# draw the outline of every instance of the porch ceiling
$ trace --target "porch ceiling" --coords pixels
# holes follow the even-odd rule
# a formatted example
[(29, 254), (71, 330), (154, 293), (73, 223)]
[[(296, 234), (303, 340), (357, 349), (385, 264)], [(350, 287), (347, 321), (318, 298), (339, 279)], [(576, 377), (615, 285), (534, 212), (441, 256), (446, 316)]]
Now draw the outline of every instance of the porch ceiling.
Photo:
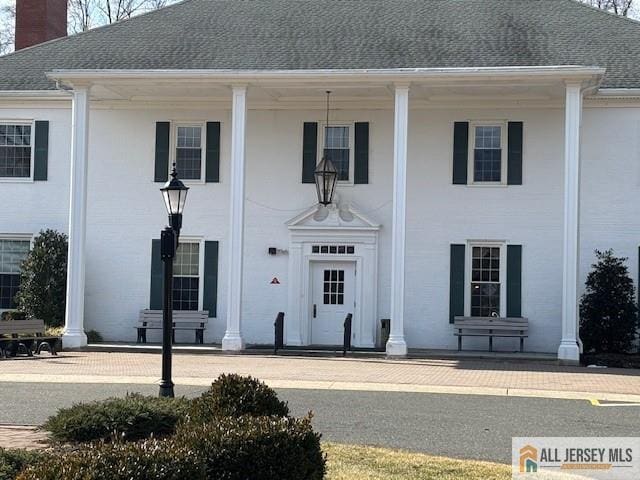
[(394, 84), (407, 84), (411, 86), (410, 96), (413, 105), (433, 105), (466, 102), (552, 102), (563, 101), (567, 82), (580, 83), (586, 88), (596, 89), (604, 72), (599, 69), (584, 67), (547, 67), (543, 68), (515, 69), (430, 70), (366, 71), (279, 72), (280, 74), (269, 72), (200, 72), (180, 71), (174, 72), (114, 71), (61, 71), (50, 74), (64, 89), (91, 85), (91, 100), (113, 102), (194, 103), (222, 103), (230, 106), (232, 85), (244, 84), (249, 86), (247, 99), (249, 108), (271, 107), (294, 108), (323, 108), (327, 90), (332, 91), (332, 101), (336, 104), (350, 103), (361, 104), (369, 108), (393, 106)]

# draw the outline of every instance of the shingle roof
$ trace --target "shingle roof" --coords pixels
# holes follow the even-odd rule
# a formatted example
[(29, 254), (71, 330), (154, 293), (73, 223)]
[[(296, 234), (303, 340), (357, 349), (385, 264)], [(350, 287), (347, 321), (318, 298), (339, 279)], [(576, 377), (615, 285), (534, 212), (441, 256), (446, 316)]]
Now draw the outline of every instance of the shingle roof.
[(569, 0), (187, 0), (181, 3), (119, 23), (43, 44), (0, 57), (0, 90), (31, 90), (56, 88), (45, 76), (45, 72), (57, 69), (332, 69), (531, 66), (576, 65), (607, 67), (603, 87), (627, 88), (640, 87), (640, 23), (612, 15)]

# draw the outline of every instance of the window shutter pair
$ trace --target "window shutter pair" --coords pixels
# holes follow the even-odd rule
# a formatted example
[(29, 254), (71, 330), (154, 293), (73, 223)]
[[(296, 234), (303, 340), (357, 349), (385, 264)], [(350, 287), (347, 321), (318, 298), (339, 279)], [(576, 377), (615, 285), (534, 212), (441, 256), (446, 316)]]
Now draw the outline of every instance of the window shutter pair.
[(48, 178), (48, 156), (49, 134), (49, 121), (35, 121), (34, 144), (34, 168), (33, 177), (34, 181), (46, 181)]
[[(523, 122), (508, 122), (507, 168), (507, 185), (522, 185), (523, 136)], [(466, 185), (468, 181), (469, 139), (469, 122), (454, 122), (453, 168), (453, 184), (459, 184)]]
[[(354, 168), (354, 184), (369, 184), (369, 122), (357, 122), (354, 126), (354, 150), (353, 154)], [(302, 183), (315, 183), (315, 178), (314, 174), (318, 161), (317, 157), (318, 145), (318, 122), (305, 122), (303, 126), (303, 150), (302, 173)]]
[[(465, 271), (466, 245), (462, 244), (452, 244), (450, 248), (450, 298), (449, 321), (452, 324), (455, 316), (464, 316), (465, 312), (465, 294), (468, 289), (465, 283)], [(507, 245), (506, 285), (507, 317), (521, 317), (522, 289), (522, 245)]]
[[(206, 127), (206, 149), (204, 161), (205, 161), (205, 181), (208, 183), (219, 183), (220, 159), (220, 122), (207, 122)], [(156, 122), (156, 129), (155, 152), (155, 167), (154, 182), (164, 182), (168, 181), (170, 150), (170, 142), (171, 126), (170, 122)]]
[[(203, 309), (209, 311), (209, 317), (217, 317), (218, 268), (219, 242), (215, 241), (204, 241), (204, 269), (202, 281), (204, 282), (203, 291)], [(161, 257), (161, 248), (159, 239), (153, 239), (152, 244), (151, 271), (150, 304), (150, 309), (155, 310), (161, 310), (163, 306), (162, 296), (163, 292), (163, 263)]]

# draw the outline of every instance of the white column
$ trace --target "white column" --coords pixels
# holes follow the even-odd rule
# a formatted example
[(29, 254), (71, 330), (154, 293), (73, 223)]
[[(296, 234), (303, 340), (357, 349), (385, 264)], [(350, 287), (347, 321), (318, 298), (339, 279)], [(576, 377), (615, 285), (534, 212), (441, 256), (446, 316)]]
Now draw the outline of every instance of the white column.
[(558, 352), (558, 359), (563, 363), (579, 363), (578, 324), (578, 274), (579, 252), (579, 208), (580, 186), (580, 131), (582, 108), (582, 95), (581, 84), (567, 84), (566, 89), (565, 122), (564, 202), (564, 233), (563, 256), (562, 336)]
[(87, 182), (89, 115), (89, 88), (77, 88), (73, 91), (70, 177), (70, 194), (67, 287), (65, 321), (65, 326), (63, 336), (63, 348), (79, 348), (87, 345), (87, 338), (84, 331), (84, 302), (85, 280), (86, 238)]
[(230, 253), (229, 262), (229, 272), (227, 286), (228, 290), (227, 301), (227, 326), (225, 335), (222, 341), (223, 350), (237, 351), (245, 348), (241, 333), (242, 274), (243, 264), (244, 206), (245, 168), (245, 140), (246, 118), (246, 86), (233, 86), (232, 91), (232, 131), (231, 154), (231, 182), (230, 197), (231, 211), (229, 249)]
[(391, 302), (391, 327), (390, 336), (386, 346), (387, 356), (403, 356), (407, 354), (407, 347), (404, 335), (404, 300), (405, 266), (406, 188), (407, 149), (408, 133), (408, 107), (409, 85), (396, 85), (395, 90), (394, 148), (394, 175), (393, 198), (392, 249)]

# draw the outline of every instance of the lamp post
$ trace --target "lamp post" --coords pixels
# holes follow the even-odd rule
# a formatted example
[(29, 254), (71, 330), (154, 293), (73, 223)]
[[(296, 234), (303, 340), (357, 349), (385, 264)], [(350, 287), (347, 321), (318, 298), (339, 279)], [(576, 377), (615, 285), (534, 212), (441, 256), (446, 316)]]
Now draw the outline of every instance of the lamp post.
[(174, 163), (170, 179), (160, 190), (163, 196), (168, 215), (168, 226), (161, 231), (161, 258), (164, 264), (163, 300), (162, 375), (159, 390), (159, 397), (174, 397), (174, 384), (172, 380), (172, 368), (173, 298), (173, 263), (179, 242), (180, 230), (182, 226), (182, 216), (189, 188), (184, 185), (177, 177), (176, 167)]

